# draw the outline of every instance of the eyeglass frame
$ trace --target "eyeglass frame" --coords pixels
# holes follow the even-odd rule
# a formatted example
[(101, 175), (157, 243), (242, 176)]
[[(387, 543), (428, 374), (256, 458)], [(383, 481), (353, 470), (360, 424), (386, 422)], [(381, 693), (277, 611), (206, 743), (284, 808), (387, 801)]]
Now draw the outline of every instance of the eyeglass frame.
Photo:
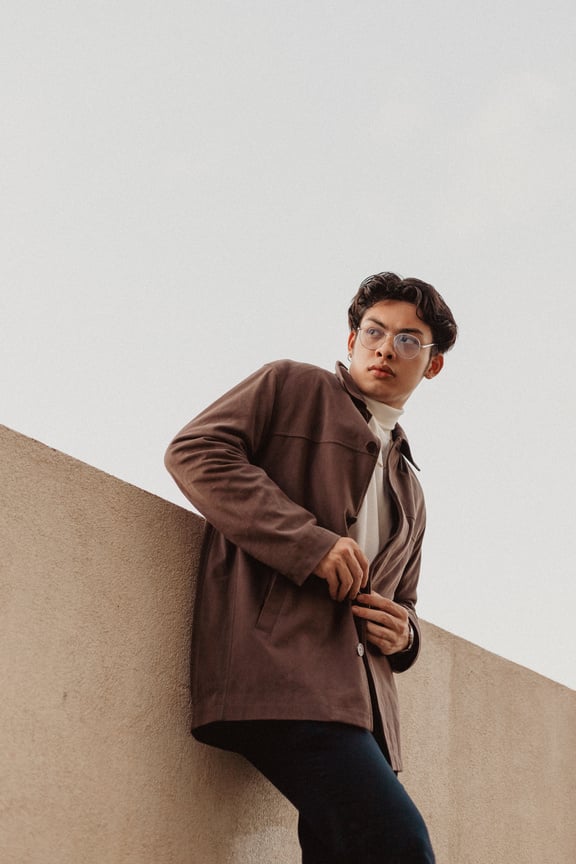
[[(399, 357), (406, 360), (415, 359), (419, 356), (420, 351), (426, 348), (437, 346), (437, 343), (430, 343), (423, 345), (420, 341), (418, 337), (413, 334), (400, 331), (394, 336), (392, 341), (395, 349)], [(388, 339), (391, 334), (379, 327), (370, 326), (365, 328), (357, 327), (356, 330), (362, 345), (367, 350), (378, 350)], [(363, 342), (362, 333), (364, 330), (379, 330), (385, 335), (380, 343), (373, 347), (368, 346)], [(398, 347), (398, 341), (403, 337), (407, 337), (418, 345), (418, 349), (415, 354), (410, 357), (403, 356)]]

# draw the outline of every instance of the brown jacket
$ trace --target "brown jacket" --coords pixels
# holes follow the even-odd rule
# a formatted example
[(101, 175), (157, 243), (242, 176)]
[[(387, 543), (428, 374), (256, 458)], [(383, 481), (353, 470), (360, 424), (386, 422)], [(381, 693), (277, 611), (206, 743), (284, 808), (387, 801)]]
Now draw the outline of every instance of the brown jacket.
[(355, 521), (375, 466), (380, 443), (367, 426), (370, 415), (360, 393), (344, 367), (339, 364), (335, 375), (317, 367), (285, 360), (266, 365), (205, 410), (176, 436), (166, 454), (166, 465), (183, 492), (207, 519), (194, 613), (192, 663), (193, 729), (218, 720), (305, 719), (343, 722), (374, 729), (374, 709), (379, 712), (393, 768), (401, 769), (397, 694), (392, 672), (409, 668), (419, 651), (420, 635), (415, 607), (425, 515), (422, 490), (406, 460), (411, 460), (408, 444), (399, 425), (394, 429), (386, 473), (395, 513), (392, 535), (370, 567), (371, 588), (405, 606), (417, 635), (412, 651), (387, 657), (365, 641), (348, 605), (330, 600), (326, 583), (311, 574), (318, 562)]

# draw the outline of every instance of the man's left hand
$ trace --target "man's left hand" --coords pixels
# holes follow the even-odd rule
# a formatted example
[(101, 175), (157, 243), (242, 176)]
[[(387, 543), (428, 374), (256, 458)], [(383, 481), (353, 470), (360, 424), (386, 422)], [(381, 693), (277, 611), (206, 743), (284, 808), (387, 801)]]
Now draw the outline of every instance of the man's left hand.
[(403, 651), (408, 647), (410, 636), (410, 626), (407, 610), (399, 604), (375, 592), (358, 594), (351, 608), (354, 615), (366, 621), (366, 635), (368, 642), (374, 645), (385, 655), (391, 655)]

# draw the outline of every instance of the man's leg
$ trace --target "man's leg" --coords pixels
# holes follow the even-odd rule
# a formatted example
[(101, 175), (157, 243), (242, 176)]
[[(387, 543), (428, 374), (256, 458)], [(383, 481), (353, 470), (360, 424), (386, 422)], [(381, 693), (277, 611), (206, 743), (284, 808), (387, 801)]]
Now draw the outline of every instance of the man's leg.
[(303, 864), (433, 864), (434, 858), (426, 827), (420, 814), (394, 773), (372, 734), (360, 728), (343, 724), (302, 721), (256, 721), (247, 723), (216, 724), (226, 727), (229, 747), (241, 753), (289, 799), (300, 813), (299, 835), (303, 853)]

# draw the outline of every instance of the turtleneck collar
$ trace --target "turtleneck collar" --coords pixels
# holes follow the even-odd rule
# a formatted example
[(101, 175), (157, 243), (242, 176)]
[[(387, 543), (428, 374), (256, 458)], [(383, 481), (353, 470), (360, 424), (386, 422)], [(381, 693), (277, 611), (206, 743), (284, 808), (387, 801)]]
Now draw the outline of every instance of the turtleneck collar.
[(403, 409), (396, 409), (384, 403), (365, 397), (364, 398), (368, 408), (378, 425), (387, 432), (391, 432), (396, 425), (403, 413)]

